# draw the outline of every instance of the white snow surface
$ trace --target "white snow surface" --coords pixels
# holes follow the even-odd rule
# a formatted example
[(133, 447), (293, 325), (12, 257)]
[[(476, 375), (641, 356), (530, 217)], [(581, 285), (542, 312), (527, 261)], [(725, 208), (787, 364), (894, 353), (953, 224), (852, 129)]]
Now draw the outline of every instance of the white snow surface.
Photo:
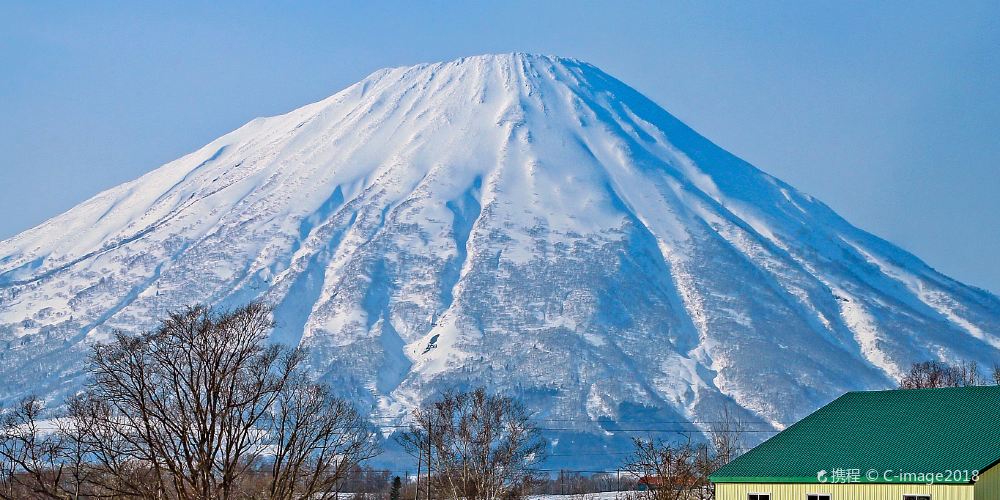
[(228, 308), (256, 298), (275, 305), (276, 341), (309, 346), (313, 373), (365, 408), (396, 418), (448, 385), (481, 385), (519, 396), (542, 418), (559, 420), (558, 453), (625, 442), (628, 433), (609, 431), (614, 422), (710, 420), (728, 402), (754, 423), (781, 428), (848, 390), (888, 388), (911, 362), (930, 359), (992, 362), (1000, 357), (1000, 298), (942, 275), (908, 253), (849, 224), (823, 204), (717, 147), (628, 86), (587, 63), (571, 59), (515, 53), (381, 70), (334, 95), (281, 116), (257, 119), (190, 154), (115, 188), (0, 244), (0, 402), (36, 392), (56, 399), (80, 386), (88, 346), (117, 330), (152, 329), (165, 312), (199, 302)]

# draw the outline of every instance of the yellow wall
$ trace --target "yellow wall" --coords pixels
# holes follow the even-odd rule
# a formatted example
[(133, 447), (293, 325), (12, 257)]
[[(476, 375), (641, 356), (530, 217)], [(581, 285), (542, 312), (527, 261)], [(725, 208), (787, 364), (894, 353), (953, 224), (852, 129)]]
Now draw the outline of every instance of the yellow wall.
[(1000, 466), (995, 466), (981, 473), (979, 479), (975, 485), (975, 500), (1000, 500)]
[[(716, 500), (747, 500), (747, 493), (771, 493), (771, 500), (806, 500), (806, 495), (811, 493), (830, 494), (832, 500), (902, 500), (903, 494), (931, 494), (933, 500), (998, 500), (996, 487), (991, 489), (992, 496), (980, 496), (977, 487), (971, 484), (949, 485), (876, 484), (828, 484), (716, 483)], [(998, 476), (993, 480), (1000, 483), (1000, 474), (994, 472), (993, 476)]]

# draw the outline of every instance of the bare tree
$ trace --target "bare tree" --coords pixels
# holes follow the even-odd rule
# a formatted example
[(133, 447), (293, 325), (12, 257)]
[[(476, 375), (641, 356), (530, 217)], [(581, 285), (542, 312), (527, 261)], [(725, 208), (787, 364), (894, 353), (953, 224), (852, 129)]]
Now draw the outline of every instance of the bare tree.
[(158, 484), (154, 479), (145, 454), (140, 451), (140, 443), (134, 435), (127, 433), (128, 427), (121, 423), (123, 419), (115, 415), (109, 402), (98, 398), (94, 393), (84, 392), (73, 397), (68, 401), (66, 412), (54, 420), (59, 423), (55, 431), (72, 444), (74, 450), (72, 468), (87, 474), (79, 474), (81, 486), (89, 486), (85, 491), (91, 496), (118, 498), (157, 498)]
[(302, 372), (303, 351), (266, 343), (271, 326), (270, 310), (257, 302), (229, 312), (217, 313), (202, 306), (171, 314), (156, 330), (136, 336), (117, 332), (112, 343), (95, 347), (91, 359), (92, 380), (84, 391), (71, 399), (48, 432), (37, 426), (42, 409), (38, 401), (30, 398), (8, 414), (0, 454), (5, 471), (0, 479), (5, 492), (30, 490), (36, 498), (169, 498), (201, 500), (239, 498), (305, 499), (327, 497), (344, 471), (379, 451), (369, 424), (346, 402), (333, 397), (326, 387), (307, 381)]
[[(985, 385), (986, 381), (980, 374), (976, 361), (962, 362), (955, 366), (939, 361), (927, 361), (912, 364), (910, 370), (900, 381), (899, 388), (906, 389), (941, 388), (946, 387), (964, 387)], [(994, 369), (994, 379), (1000, 374)]]
[(706, 440), (696, 440), (694, 434), (684, 434), (682, 439), (675, 441), (633, 438), (633, 453), (626, 463), (626, 470), (641, 484), (646, 486), (648, 490), (631, 496), (653, 500), (709, 500), (714, 498), (714, 486), (708, 476), (746, 451), (745, 435), (748, 424), (737, 415), (728, 404), (720, 408), (716, 420), (711, 421), (705, 433)]
[(689, 434), (680, 442), (673, 442), (657, 439), (633, 438), (633, 454), (627, 462), (625, 469), (648, 488), (636, 496), (651, 500), (686, 500), (690, 498), (701, 498), (701, 491), (709, 487), (706, 471), (712, 471), (710, 449), (706, 443), (695, 443)]
[[(119, 433), (129, 445), (127, 452), (151, 467), (158, 490), (172, 492), (176, 497), (198, 499), (231, 498), (237, 482), (264, 452), (260, 428), (270, 407), (280, 395), (301, 359), (300, 353), (265, 343), (271, 324), (267, 308), (259, 304), (252, 304), (229, 313), (216, 315), (204, 307), (195, 307), (173, 314), (155, 331), (138, 336), (116, 333), (114, 343), (97, 346), (92, 357), (94, 380), (87, 390), (91, 399), (106, 402), (105, 425)], [(125, 450), (108, 450), (118, 454)]]
[(299, 380), (278, 397), (270, 425), (273, 447), (273, 458), (270, 462), (269, 472), (271, 476), (268, 498), (279, 500), (302, 498), (319, 499), (336, 495), (336, 485), (360, 460), (374, 456), (378, 450), (376, 442), (368, 424), (347, 402), (333, 397), (325, 386)]
[(708, 435), (712, 450), (714, 466), (719, 467), (725, 465), (746, 451), (745, 437), (748, 424), (735, 413), (729, 404), (725, 404), (719, 411), (716, 419), (709, 424)]
[(522, 404), (509, 397), (488, 394), (482, 387), (469, 392), (446, 392), (438, 399), (415, 411), (413, 415), (415, 423), (398, 440), (410, 454), (423, 460), (429, 471), (430, 484), (438, 496), (456, 499), (461, 498), (470, 500), (520, 497), (534, 476), (532, 466), (545, 458), (547, 443)]
[(956, 386), (962, 387), (981, 386), (986, 384), (986, 380), (981, 376), (978, 364), (974, 361), (964, 361), (953, 367)]
[(65, 498), (57, 488), (53, 487), (53, 478), (61, 475), (62, 471), (59, 466), (59, 458), (62, 453), (60, 439), (43, 432), (40, 428), (44, 403), (36, 397), (26, 397), (4, 413), (2, 422), (3, 432), (0, 454), (3, 460), (3, 467), (1, 479), (3, 499), (13, 499), (28, 496), (43, 498)]

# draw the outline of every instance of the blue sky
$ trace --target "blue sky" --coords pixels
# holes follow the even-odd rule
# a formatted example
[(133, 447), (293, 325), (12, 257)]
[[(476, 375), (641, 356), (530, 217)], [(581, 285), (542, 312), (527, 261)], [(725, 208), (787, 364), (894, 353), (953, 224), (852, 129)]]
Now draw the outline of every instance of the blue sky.
[(137, 176), (194, 149), (257, 116), (279, 114), (331, 94), (376, 69), (492, 52), (527, 51), (576, 57), (592, 63), (637, 88), (713, 141), (804, 191), (819, 197), (855, 224), (908, 249), (938, 269), (968, 283), (1000, 292), (1000, 15), (1000, 2), (814, 2), (355, 2), (169, 2), (0, 2), (0, 239), (25, 230), (107, 188)]

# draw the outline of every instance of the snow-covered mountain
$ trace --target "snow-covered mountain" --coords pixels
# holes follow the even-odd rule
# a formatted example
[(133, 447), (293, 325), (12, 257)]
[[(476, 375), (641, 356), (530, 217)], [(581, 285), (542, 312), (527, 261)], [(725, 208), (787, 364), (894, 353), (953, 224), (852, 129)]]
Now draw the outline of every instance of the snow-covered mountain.
[(851, 225), (823, 204), (720, 149), (627, 85), (585, 62), (554, 57), (507, 53), (379, 71), (329, 98), (278, 117), (258, 119), (142, 177), (99, 194), (71, 210), (0, 244), (0, 400), (35, 392), (58, 397), (78, 386), (88, 344), (105, 340), (113, 329), (149, 329), (164, 312), (197, 302), (229, 306), (260, 298), (275, 306), (277, 341), (310, 346), (316, 375), (390, 421), (446, 385), (482, 384), (523, 397), (552, 430), (558, 457), (620, 443), (631, 434), (607, 429), (707, 420), (727, 401), (759, 425), (782, 427), (848, 390), (891, 386), (909, 363), (924, 359), (1000, 361), (1000, 298), (942, 275), (908, 253)]

